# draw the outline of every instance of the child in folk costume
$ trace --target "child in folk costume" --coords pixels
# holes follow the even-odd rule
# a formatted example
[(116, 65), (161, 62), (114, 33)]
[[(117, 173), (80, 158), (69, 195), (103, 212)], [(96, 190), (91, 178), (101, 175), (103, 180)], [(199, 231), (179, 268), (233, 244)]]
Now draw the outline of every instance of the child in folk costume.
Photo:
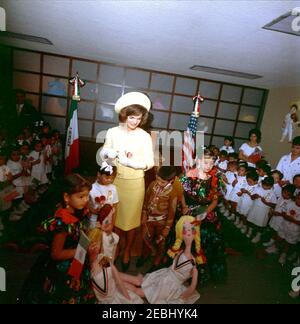
[(271, 238), (268, 242), (262, 244), (266, 247), (267, 247), (266, 252), (269, 253), (274, 253), (278, 252), (276, 247), (275, 242), (278, 238), (278, 232), (281, 228), (282, 224), (284, 220), (283, 215), (286, 214), (287, 210), (287, 206), (292, 199), (295, 191), (295, 186), (290, 184), (285, 186), (282, 189), (282, 194), (280, 198), (278, 199), (276, 204), (275, 209), (270, 212), (271, 216), (271, 218), (269, 223), (269, 227), (273, 230), (273, 234)]
[(165, 247), (165, 241), (173, 224), (178, 200), (177, 193), (174, 187), (174, 180), (176, 176), (176, 171), (175, 167), (162, 166), (158, 171), (156, 176), (156, 180), (151, 183), (148, 188), (145, 197), (142, 215), (142, 232), (143, 240), (142, 255), (137, 262), (137, 266), (141, 266), (154, 248), (156, 244), (156, 250), (153, 263), (153, 268), (157, 268), (160, 264), (164, 255)]
[(140, 304), (144, 302), (140, 297), (127, 287), (128, 286), (141, 285), (141, 276), (136, 276), (136, 277), (121, 273), (117, 269), (114, 264), (115, 252), (119, 241), (119, 237), (116, 233), (112, 232), (113, 226), (113, 219), (114, 209), (111, 205), (107, 204), (103, 206), (98, 214), (98, 219), (99, 225), (89, 231), (88, 236), (92, 242), (97, 243), (98, 248), (93, 250), (92, 263), (91, 269), (92, 285), (94, 292), (99, 304)]
[[(247, 215), (253, 204), (253, 199), (252, 201), (251, 197), (258, 185), (257, 186), (258, 179), (258, 175), (254, 168), (246, 174), (246, 178), (247, 184), (244, 188), (241, 188), (240, 192), (236, 194), (242, 198), (238, 201), (237, 208), (237, 212), (240, 216), (240, 220), (242, 224), (240, 228), (241, 228), (241, 232), (244, 234), (248, 231), (247, 222)], [(252, 234), (252, 228), (249, 228), (249, 238)]]
[(257, 243), (261, 240), (262, 229), (266, 227), (269, 220), (269, 214), (270, 208), (274, 208), (277, 200), (274, 192), (273, 187), (274, 181), (272, 177), (267, 177), (262, 180), (260, 187), (258, 186), (251, 197), (254, 201), (254, 202), (247, 216), (247, 220), (249, 225), (252, 229), (256, 230), (256, 236), (252, 239), (251, 243)]
[[(115, 179), (117, 172), (117, 168), (108, 164), (104, 161), (97, 173), (97, 180), (93, 183), (92, 188), (89, 194), (90, 200), (90, 209), (92, 213), (90, 220), (91, 227), (95, 226), (97, 219), (97, 214), (103, 206), (104, 204), (108, 204), (113, 205), (116, 211), (118, 202), (119, 202), (117, 190), (113, 183)], [(115, 213), (113, 216), (113, 226), (115, 223)]]
[[(192, 216), (182, 216), (178, 221), (176, 225), (176, 241), (173, 247), (168, 250), (168, 254), (174, 258), (173, 264), (168, 268), (164, 268), (145, 275), (142, 284), (142, 290), (149, 303), (154, 304), (189, 304), (194, 303), (198, 300), (200, 296), (196, 289), (198, 277), (197, 263), (203, 263), (202, 257), (200, 253), (200, 229), (199, 222)], [(194, 241), (197, 255), (194, 257), (191, 252), (192, 244)], [(191, 277), (191, 283), (189, 286), (185, 286), (185, 282), (190, 279)], [(180, 248), (184, 242), (184, 249)]]
[(46, 251), (40, 256), (24, 286), (20, 298), (21, 303), (73, 304), (88, 303), (95, 303), (95, 297), (91, 288), (89, 260), (85, 258), (84, 249), (89, 253), (95, 246), (89, 246), (88, 240), (84, 238), (82, 233), (85, 229), (85, 225), (88, 217), (88, 212), (89, 192), (92, 185), (78, 174), (70, 174), (64, 179), (62, 191), (62, 203), (55, 213), (53, 217), (49, 218), (42, 223), (42, 230), (53, 235), (50, 251)]

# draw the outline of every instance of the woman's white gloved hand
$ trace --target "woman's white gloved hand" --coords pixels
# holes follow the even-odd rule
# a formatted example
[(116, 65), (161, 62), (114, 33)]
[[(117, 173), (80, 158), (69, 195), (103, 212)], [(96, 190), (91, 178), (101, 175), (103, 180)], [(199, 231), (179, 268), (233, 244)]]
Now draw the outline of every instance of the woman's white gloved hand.
[(113, 149), (109, 148), (103, 148), (100, 153), (100, 156), (103, 161), (107, 160), (108, 159), (114, 159), (118, 156), (118, 152)]
[(135, 159), (131, 159), (127, 157), (126, 156), (124, 152), (123, 154), (119, 154), (119, 158), (118, 156), (119, 163), (125, 166), (135, 169), (146, 169), (146, 164), (142, 162), (134, 160)]

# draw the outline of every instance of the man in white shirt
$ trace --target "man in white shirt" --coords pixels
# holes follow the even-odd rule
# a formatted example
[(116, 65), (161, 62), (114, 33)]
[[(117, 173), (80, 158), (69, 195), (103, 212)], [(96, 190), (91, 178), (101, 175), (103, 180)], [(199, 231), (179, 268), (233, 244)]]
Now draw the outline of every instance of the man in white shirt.
[(300, 173), (300, 136), (298, 136), (293, 139), (292, 144), (291, 153), (288, 154), (281, 157), (277, 166), (276, 169), (283, 173), (283, 179), (282, 184), (289, 183), (293, 183), (293, 178), (295, 175)]

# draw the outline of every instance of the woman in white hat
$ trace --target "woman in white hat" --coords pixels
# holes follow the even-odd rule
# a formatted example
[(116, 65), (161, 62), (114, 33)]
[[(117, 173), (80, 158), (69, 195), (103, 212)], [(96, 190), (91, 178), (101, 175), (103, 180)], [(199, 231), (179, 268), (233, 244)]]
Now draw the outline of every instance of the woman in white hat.
[(114, 160), (117, 167), (117, 176), (114, 183), (117, 187), (119, 198), (115, 227), (123, 232), (125, 239), (125, 248), (122, 261), (122, 266), (124, 272), (128, 269), (130, 261), (130, 253), (135, 237), (135, 229), (139, 227), (141, 223), (141, 214), (145, 192), (144, 175), (145, 171), (154, 167), (154, 157), (152, 141), (150, 135), (139, 127), (147, 122), (148, 115), (151, 105), (151, 101), (145, 94), (138, 92), (130, 92), (119, 98), (115, 105), (115, 110), (119, 115), (120, 126), (110, 128), (107, 132), (105, 142), (103, 148), (100, 153), (102, 160)]

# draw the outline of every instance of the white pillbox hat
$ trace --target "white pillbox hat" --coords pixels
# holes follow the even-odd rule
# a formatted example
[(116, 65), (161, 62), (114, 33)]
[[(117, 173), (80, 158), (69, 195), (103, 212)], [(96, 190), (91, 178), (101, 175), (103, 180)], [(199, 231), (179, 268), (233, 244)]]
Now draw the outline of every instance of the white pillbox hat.
[(120, 97), (115, 104), (115, 112), (118, 113), (124, 108), (131, 105), (139, 105), (143, 107), (148, 111), (149, 111), (151, 106), (151, 102), (147, 95), (144, 94), (140, 92), (129, 92)]

